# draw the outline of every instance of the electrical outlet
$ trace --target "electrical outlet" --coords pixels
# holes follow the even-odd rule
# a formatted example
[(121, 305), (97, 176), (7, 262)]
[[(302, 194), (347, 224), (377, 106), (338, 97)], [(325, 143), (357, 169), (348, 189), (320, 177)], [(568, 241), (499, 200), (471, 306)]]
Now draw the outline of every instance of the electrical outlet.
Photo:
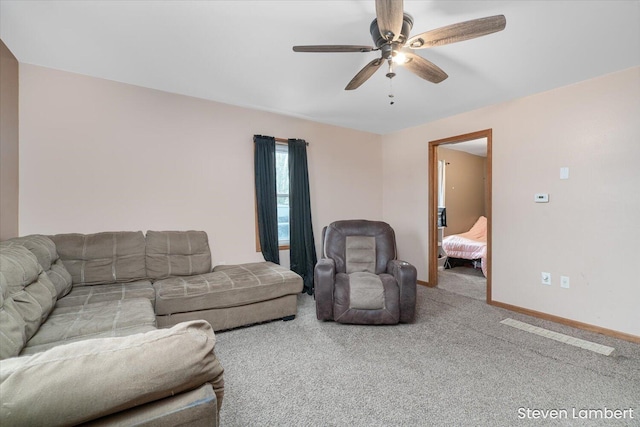
[(568, 276), (561, 276), (560, 279), (560, 284), (561, 288), (569, 289), (570, 287), (570, 280)]
[(541, 275), (541, 283), (545, 285), (551, 285), (551, 274), (547, 272), (542, 272)]

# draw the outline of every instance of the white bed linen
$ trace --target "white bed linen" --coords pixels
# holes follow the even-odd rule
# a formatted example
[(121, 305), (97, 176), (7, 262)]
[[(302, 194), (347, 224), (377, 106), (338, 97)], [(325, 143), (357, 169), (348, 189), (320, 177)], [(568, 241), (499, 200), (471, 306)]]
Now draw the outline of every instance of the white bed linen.
[(470, 230), (464, 233), (448, 236), (443, 239), (442, 246), (447, 256), (457, 258), (473, 260), (477, 259), (481, 259), (481, 266), (483, 274), (486, 276), (487, 236), (487, 217), (481, 216)]

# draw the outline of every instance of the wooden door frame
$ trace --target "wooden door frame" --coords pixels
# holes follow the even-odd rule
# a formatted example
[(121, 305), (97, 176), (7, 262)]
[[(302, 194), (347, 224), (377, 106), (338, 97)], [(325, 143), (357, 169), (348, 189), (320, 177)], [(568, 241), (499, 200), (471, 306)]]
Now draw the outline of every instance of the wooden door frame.
[(438, 204), (437, 197), (438, 192), (437, 159), (437, 150), (438, 146), (463, 142), (482, 138), (486, 138), (487, 142), (487, 164), (485, 190), (485, 199), (488, 205), (486, 206), (487, 228), (487, 264), (486, 266), (487, 276), (486, 302), (490, 304), (492, 301), (491, 293), (492, 249), (492, 128), (470, 133), (433, 141), (429, 141), (428, 153), (429, 165), (429, 270), (428, 286), (432, 287), (437, 286), (437, 276), (438, 268), (437, 257), (438, 253), (437, 242), (437, 208)]

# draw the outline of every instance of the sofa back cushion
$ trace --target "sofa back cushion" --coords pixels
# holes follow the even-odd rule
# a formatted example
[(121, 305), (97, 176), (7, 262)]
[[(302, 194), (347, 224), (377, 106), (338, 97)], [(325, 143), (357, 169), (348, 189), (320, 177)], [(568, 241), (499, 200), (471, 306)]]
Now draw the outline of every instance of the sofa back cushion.
[(56, 246), (59, 255), (64, 265), (71, 275), (74, 285), (88, 285), (130, 282), (146, 278), (145, 261), (145, 239), (142, 231), (132, 232), (106, 232), (91, 234), (58, 234), (51, 237)]
[(46, 236), (42, 235), (31, 235), (12, 239), (7, 242), (12, 242), (25, 247), (31, 251), (36, 257), (43, 270), (46, 272), (56, 289), (58, 299), (66, 295), (71, 291), (72, 285), (72, 280), (71, 276), (60, 259), (54, 242)]
[(146, 261), (147, 277), (154, 279), (159, 279), (174, 276), (186, 276), (209, 273), (212, 267), (211, 255), (206, 232), (202, 231), (150, 231), (146, 232)]
[(55, 304), (57, 293), (53, 284), (42, 268), (34, 254), (26, 248), (12, 242), (3, 242), (0, 246), (0, 288), (2, 296), (2, 309), (0, 313), (0, 356), (4, 358), (17, 355), (27, 341), (31, 338), (46, 319)]
[(14, 300), (8, 296), (8, 288), (2, 283), (4, 283), (0, 278), (0, 360), (19, 355), (26, 342), (25, 323), (21, 316), (18, 312)]

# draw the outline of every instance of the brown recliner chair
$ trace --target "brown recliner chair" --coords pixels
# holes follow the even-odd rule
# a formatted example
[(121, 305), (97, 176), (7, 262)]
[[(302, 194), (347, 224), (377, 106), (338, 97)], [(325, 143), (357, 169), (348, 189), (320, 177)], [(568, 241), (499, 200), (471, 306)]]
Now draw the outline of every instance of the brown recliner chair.
[(316, 265), (314, 273), (315, 285), (316, 311), (318, 320), (333, 320), (340, 323), (363, 324), (394, 324), (413, 321), (415, 315), (417, 272), (413, 265), (396, 259), (395, 232), (386, 222), (359, 220), (335, 221), (323, 230), (323, 250), (322, 257)]

